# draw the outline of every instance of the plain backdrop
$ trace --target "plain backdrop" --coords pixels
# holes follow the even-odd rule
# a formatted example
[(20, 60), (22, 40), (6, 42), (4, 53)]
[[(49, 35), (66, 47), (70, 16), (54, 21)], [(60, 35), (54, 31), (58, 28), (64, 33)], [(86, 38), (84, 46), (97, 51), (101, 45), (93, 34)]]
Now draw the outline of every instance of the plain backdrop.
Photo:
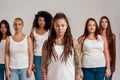
[[(116, 48), (117, 52), (116, 67), (116, 71), (113, 76), (113, 80), (117, 80), (120, 79), (120, 62), (119, 64), (120, 58), (120, 38), (120, 8), (119, 3), (120, 5), (120, 0), (0, 0), (0, 20), (5, 19), (9, 22), (12, 33), (14, 33), (13, 25), (13, 21), (15, 19), (13, 18), (20, 17), (24, 20), (24, 27), (23, 32), (28, 35), (30, 35), (29, 34), (31, 30), (34, 17), (37, 12), (42, 10), (50, 12), (53, 16), (57, 13), (59, 12), (63, 12), (68, 17), (71, 28), (72, 33), (74, 38), (76, 39), (81, 35), (83, 34), (84, 30), (85, 23), (87, 19), (91, 17), (96, 19), (99, 24), (100, 17), (102, 16), (106, 16), (110, 19), (113, 33), (115, 33), (116, 37)], [(34, 76), (32, 76), (32, 80), (34, 80)]]

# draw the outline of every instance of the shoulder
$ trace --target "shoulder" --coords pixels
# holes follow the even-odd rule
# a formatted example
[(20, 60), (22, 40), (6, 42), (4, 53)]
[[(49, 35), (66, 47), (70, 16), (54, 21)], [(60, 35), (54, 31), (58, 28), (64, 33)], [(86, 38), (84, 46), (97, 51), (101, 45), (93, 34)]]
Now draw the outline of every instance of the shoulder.
[(84, 34), (83, 36), (82, 34), (78, 39), (78, 43), (83, 42), (85, 38)]
[(34, 28), (33, 28), (30, 33), (30, 35), (33, 35), (36, 29)]

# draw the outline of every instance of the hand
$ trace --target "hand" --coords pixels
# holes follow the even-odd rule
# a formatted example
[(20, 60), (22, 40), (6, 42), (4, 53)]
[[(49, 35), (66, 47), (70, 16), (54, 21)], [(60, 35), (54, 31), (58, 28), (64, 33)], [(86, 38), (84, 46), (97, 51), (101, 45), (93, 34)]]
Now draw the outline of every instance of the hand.
[(9, 69), (7, 70), (6, 71), (6, 76), (7, 78), (11, 78), (11, 73)]
[(29, 69), (27, 71), (27, 75), (26, 73), (27, 77), (31, 77), (32, 75), (32, 71), (33, 70)]
[(83, 78), (84, 77), (83, 72), (82, 70), (80, 73), (80, 78)]
[(35, 72), (36, 72), (36, 68), (34, 62), (32, 65), (32, 71)]
[(106, 69), (106, 71), (105, 75), (107, 78), (111, 76), (111, 70), (110, 69)]
[(83, 72), (81, 70), (79, 74), (76, 74), (75, 80), (81, 80), (79, 79), (83, 78)]
[(42, 69), (42, 76), (43, 80), (46, 80), (47, 75), (46, 70), (47, 69)]

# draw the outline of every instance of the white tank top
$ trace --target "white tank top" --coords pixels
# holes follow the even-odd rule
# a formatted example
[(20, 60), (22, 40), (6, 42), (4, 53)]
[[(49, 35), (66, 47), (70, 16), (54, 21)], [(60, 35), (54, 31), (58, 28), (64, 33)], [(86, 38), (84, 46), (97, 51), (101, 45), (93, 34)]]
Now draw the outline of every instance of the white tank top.
[(48, 31), (41, 35), (35, 32), (35, 29), (34, 32), (34, 55), (38, 56), (42, 56), (42, 48), (44, 41), (48, 39), (48, 32), (50, 31)]
[(87, 68), (101, 67), (105, 67), (106, 64), (105, 59), (104, 52), (103, 54), (104, 48), (104, 42), (101, 36), (99, 35), (98, 34), (98, 39), (96, 40), (91, 40), (87, 38), (85, 40), (83, 44), (83, 54), (82, 63), (82, 67)]
[(28, 57), (29, 56), (28, 53), (28, 47), (27, 36), (25, 36), (25, 37), (22, 41), (18, 42), (14, 41), (12, 37), (10, 35), (10, 49), (9, 47), (10, 51), (10, 68), (15, 69), (29, 68), (28, 67), (28, 63), (29, 65), (28, 60), (29, 60)]
[(66, 65), (65, 62), (61, 62), (60, 55), (61, 57), (64, 47), (63, 46), (55, 45), (55, 50), (58, 56), (58, 59), (55, 61), (53, 58), (52, 60), (48, 65), (47, 70), (48, 68), (47, 75), (47, 80), (75, 80), (75, 74), (74, 59), (74, 54), (69, 56), (69, 58), (67, 60)]
[(5, 64), (4, 61), (5, 49), (5, 44), (6, 40), (1, 40), (0, 45), (0, 64)]

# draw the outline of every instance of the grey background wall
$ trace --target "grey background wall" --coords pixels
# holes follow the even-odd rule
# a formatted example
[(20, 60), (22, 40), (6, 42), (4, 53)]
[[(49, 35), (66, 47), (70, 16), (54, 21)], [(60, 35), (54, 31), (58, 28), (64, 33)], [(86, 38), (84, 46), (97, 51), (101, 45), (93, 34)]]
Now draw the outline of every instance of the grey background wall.
[[(24, 24), (24, 29), (23, 31), (28, 35), (30, 33), (34, 17), (34, 16), (38, 11), (45, 10), (50, 12), (53, 16), (58, 12), (62, 12), (66, 14), (69, 20), (70, 25), (71, 27), (72, 33), (75, 39), (76, 39), (83, 33), (84, 29), (85, 21), (90, 17), (94, 18), (99, 22), (100, 17), (106, 15), (104, 16), (108, 16), (111, 22), (113, 32), (116, 34), (116, 38), (117, 42), (116, 41), (117, 53), (116, 71), (113, 77), (113, 80), (119, 80), (120, 78), (120, 62), (119, 64), (120, 58), (120, 47), (119, 49), (120, 41), (120, 29), (119, 25), (120, 21), (120, 12), (119, 5), (120, 1), (118, 0), (0, 0), (0, 20), (5, 19), (9, 21), (11, 28), (13, 34), (14, 32), (13, 28), (12, 26), (14, 18), (19, 17), (23, 18), (25, 25)], [(33, 78), (32, 80), (34, 80), (34, 75)]]

